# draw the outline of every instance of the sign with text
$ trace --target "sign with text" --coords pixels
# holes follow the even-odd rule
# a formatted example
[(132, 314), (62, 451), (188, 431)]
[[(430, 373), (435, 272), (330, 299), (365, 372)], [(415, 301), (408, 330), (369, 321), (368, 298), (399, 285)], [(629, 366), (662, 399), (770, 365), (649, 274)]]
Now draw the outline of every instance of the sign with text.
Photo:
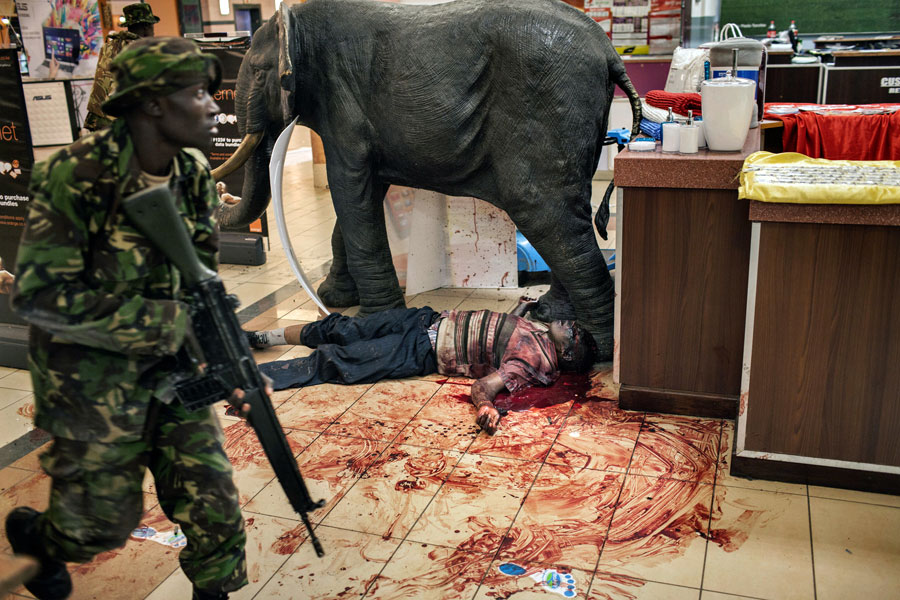
[(15, 276), (18, 245), (23, 229), (30, 198), (28, 190), (33, 164), (33, 155), (16, 48), (0, 49), (0, 323), (24, 323), (12, 313), (9, 303), (9, 294)]
[[(250, 37), (240, 37), (224, 40), (194, 39), (205, 52), (216, 55), (222, 64), (223, 74), (221, 86), (214, 96), (214, 100), (219, 107), (219, 112), (216, 117), (218, 133), (213, 139), (213, 146), (208, 157), (212, 168), (216, 168), (230, 158), (241, 142), (235, 111), (235, 91), (238, 72), (244, 56), (250, 46)], [(237, 196), (241, 194), (243, 182), (243, 169), (239, 169), (233, 173), (223, 178), (221, 182), (225, 184), (228, 193)], [(260, 220), (241, 230), (268, 235), (267, 221), (264, 213)]]

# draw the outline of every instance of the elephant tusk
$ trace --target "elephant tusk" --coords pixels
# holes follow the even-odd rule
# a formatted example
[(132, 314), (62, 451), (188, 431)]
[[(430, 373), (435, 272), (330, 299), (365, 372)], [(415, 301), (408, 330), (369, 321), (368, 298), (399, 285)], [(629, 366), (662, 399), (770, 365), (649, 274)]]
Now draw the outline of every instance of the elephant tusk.
[(236, 171), (244, 165), (260, 142), (263, 136), (262, 132), (246, 134), (240, 144), (231, 157), (224, 163), (212, 170), (212, 175), (214, 180), (218, 181)]
[(319, 309), (322, 318), (331, 313), (316, 293), (297, 259), (288, 234), (283, 204), (283, 172), (285, 164), (287, 150), (293, 130), (297, 121), (296, 116), (291, 123), (284, 129), (275, 142), (270, 161), (269, 170), (270, 186), (275, 217), (284, 252), (288, 260), (289, 265), (303, 288), (312, 299)]

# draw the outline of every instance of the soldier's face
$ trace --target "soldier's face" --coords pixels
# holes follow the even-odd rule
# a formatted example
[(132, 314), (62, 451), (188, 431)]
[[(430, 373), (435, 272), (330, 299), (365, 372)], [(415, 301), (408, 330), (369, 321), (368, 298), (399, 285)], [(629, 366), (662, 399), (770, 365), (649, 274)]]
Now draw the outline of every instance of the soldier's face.
[(166, 140), (179, 148), (193, 147), (206, 151), (211, 147), (212, 137), (218, 133), (216, 126), (215, 115), (219, 112), (219, 108), (210, 95), (206, 83), (199, 83), (160, 98), (160, 105), (162, 112), (160, 123), (161, 132)]

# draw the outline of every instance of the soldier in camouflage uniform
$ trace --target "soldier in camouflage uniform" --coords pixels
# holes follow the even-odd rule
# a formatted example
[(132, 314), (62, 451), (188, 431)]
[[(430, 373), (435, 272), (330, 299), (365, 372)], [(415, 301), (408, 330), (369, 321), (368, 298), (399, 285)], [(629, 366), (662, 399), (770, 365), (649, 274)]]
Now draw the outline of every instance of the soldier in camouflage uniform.
[(110, 126), (113, 119), (102, 110), (102, 105), (113, 91), (115, 80), (111, 71), (111, 65), (114, 58), (131, 42), (144, 37), (150, 37), (154, 35), (154, 24), (160, 21), (152, 12), (151, 5), (144, 3), (136, 3), (125, 6), (123, 10), (125, 31), (110, 33), (100, 52), (96, 69), (91, 93), (88, 102), (84, 128), (91, 132)]
[(72, 589), (64, 561), (86, 562), (99, 553), (123, 545), (142, 516), (142, 482), (147, 468), (153, 473), (161, 508), (184, 532), (188, 543), (179, 555), (182, 568), (194, 586), (194, 598), (221, 598), (246, 584), (245, 534), (231, 467), (222, 447), (223, 434), (216, 416), (208, 409), (189, 414), (179, 403), (160, 400), (173, 356), (190, 333), (189, 310), (180, 299), (180, 275), (161, 253), (132, 226), (119, 206), (123, 198), (150, 185), (167, 180), (201, 260), (211, 269), (217, 266), (217, 234), (212, 212), (218, 198), (203, 154), (190, 146), (211, 144), (218, 107), (211, 97), (222, 80), (219, 60), (201, 53), (195, 43), (181, 38), (145, 38), (130, 45), (113, 62), (118, 91), (102, 107), (118, 117), (111, 127), (83, 138), (35, 166), (32, 182), (33, 196), (20, 249), (12, 306), (31, 323), (29, 361), (35, 396), (35, 424), (55, 436), (51, 449), (41, 457), (42, 468), (53, 478), (49, 506), (43, 514), (20, 506), (7, 517), (7, 534), (14, 551), (40, 559), (42, 571), (25, 586), (38, 598), (66, 598)]

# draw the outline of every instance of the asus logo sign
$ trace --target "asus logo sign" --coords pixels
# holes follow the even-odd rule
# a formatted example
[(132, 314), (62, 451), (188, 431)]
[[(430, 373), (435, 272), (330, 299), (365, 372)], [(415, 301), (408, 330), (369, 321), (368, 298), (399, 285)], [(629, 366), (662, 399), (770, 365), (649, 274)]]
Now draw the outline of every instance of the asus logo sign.
[(33, 101), (51, 100), (52, 99), (52, 95), (46, 95), (40, 96), (42, 95), (35, 95), (37, 96), (33, 96)]

